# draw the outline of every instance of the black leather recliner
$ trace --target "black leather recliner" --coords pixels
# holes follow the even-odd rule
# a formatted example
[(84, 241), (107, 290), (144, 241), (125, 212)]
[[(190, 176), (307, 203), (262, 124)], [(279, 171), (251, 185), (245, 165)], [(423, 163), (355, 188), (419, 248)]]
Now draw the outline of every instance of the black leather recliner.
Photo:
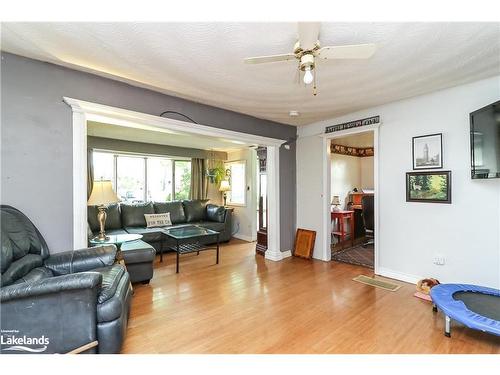
[(117, 248), (113, 245), (58, 253), (51, 255), (42, 235), (28, 218), (18, 210), (9, 206), (1, 205), (1, 305), (2, 353), (65, 353), (97, 340), (99, 345), (85, 352), (90, 353), (118, 353), (122, 347), (128, 320), (132, 292), (129, 276), (124, 266), (115, 262)]

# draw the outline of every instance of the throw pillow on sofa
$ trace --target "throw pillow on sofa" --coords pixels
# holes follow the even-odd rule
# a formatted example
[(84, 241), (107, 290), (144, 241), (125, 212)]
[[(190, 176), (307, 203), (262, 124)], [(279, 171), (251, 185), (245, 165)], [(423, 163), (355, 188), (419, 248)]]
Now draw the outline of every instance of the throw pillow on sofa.
[(143, 215), (145, 216), (146, 224), (147, 228), (160, 227), (167, 226), (171, 226), (172, 224), (170, 217), (170, 213), (166, 213), (162, 214), (147, 214)]

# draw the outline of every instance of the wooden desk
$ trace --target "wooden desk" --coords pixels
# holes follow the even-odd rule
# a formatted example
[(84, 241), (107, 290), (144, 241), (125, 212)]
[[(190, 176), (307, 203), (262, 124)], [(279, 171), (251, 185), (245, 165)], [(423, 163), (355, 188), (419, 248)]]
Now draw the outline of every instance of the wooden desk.
[(373, 193), (353, 192), (352, 191), (349, 195), (349, 199), (351, 203), (352, 201), (352, 208), (355, 209), (362, 209), (362, 198), (363, 196), (367, 196), (374, 195)]
[[(354, 211), (352, 210), (340, 210), (331, 212), (331, 220), (337, 222), (332, 225), (332, 233), (339, 237), (339, 242), (344, 242), (346, 235), (350, 235), (351, 245), (354, 246), (354, 230), (355, 226)], [(345, 219), (349, 219), (351, 228), (349, 233), (346, 233), (344, 223)]]

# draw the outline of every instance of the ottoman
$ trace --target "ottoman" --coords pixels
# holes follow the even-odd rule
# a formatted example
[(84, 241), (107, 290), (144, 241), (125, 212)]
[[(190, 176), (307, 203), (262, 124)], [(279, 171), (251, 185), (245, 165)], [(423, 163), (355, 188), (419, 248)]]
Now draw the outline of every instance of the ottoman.
[(156, 252), (152, 246), (141, 240), (137, 240), (135, 241), (126, 242), (121, 245), (120, 250), (132, 283), (141, 282), (146, 285), (153, 276), (153, 263), (155, 258)]

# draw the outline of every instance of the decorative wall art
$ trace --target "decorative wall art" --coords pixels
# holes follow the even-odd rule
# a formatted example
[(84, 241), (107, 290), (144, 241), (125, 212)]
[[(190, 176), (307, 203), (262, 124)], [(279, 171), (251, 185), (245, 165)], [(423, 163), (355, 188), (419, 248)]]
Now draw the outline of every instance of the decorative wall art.
[(406, 202), (412, 202), (445, 203), (451, 204), (451, 171), (428, 171), (424, 172), (406, 172)]
[(372, 147), (365, 148), (361, 148), (346, 146), (335, 144), (331, 144), (331, 153), (359, 157), (365, 157), (374, 156), (374, 148)]
[(412, 144), (413, 170), (423, 169), (438, 169), (443, 168), (443, 161), (442, 156), (443, 152), (442, 143), (442, 135), (441, 133), (435, 134), (413, 137)]

